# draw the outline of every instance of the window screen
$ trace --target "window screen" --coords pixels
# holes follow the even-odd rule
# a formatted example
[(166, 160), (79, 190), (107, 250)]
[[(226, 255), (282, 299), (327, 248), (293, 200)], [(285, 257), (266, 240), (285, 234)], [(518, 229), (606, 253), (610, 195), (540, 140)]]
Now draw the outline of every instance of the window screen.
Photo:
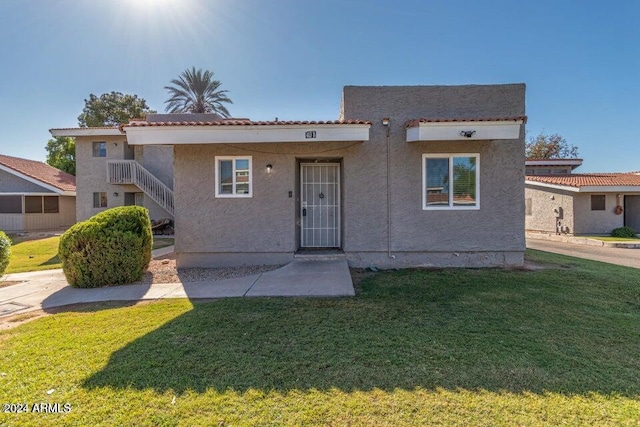
[(42, 196), (25, 196), (25, 213), (42, 213), (43, 211), (42, 200)]
[(57, 196), (44, 196), (44, 213), (59, 213), (59, 197)]
[(591, 195), (591, 210), (598, 211), (602, 211), (606, 209), (606, 199), (605, 195)]
[(9, 196), (0, 196), (0, 214), (11, 214), (15, 213), (22, 214), (22, 196), (18, 195), (11, 195)]

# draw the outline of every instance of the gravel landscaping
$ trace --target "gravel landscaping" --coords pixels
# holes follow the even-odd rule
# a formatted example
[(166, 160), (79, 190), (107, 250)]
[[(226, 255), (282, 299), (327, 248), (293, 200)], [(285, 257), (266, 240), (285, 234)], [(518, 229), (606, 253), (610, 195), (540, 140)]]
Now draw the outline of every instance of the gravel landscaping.
[(147, 270), (142, 279), (134, 284), (153, 284), (164, 283), (213, 281), (240, 277), (268, 272), (282, 267), (282, 265), (247, 266), (239, 267), (215, 268), (192, 268), (178, 269), (176, 266), (175, 256), (172, 254), (159, 259), (155, 259), (151, 261)]

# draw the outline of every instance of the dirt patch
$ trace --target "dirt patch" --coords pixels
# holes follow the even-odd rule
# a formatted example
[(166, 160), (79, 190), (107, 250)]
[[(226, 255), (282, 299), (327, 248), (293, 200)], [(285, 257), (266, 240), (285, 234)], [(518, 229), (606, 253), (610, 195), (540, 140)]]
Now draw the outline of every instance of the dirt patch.
[(25, 283), (22, 281), (0, 281), (0, 288), (6, 287), (22, 283)]

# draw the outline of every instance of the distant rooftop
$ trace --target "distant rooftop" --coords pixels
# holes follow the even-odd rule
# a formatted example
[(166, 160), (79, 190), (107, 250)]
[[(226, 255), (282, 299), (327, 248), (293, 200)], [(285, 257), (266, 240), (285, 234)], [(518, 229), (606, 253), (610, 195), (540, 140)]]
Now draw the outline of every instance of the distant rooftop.
[(4, 155), (0, 155), (0, 165), (13, 171), (38, 181), (59, 190), (63, 192), (76, 192), (76, 180), (74, 176), (67, 173), (42, 162)]

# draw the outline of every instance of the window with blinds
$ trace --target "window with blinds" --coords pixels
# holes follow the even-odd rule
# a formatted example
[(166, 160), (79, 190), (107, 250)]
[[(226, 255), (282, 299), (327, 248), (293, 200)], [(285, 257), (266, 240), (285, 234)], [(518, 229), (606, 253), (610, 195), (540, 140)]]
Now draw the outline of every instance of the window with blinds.
[(423, 154), (423, 209), (479, 209), (479, 154)]

